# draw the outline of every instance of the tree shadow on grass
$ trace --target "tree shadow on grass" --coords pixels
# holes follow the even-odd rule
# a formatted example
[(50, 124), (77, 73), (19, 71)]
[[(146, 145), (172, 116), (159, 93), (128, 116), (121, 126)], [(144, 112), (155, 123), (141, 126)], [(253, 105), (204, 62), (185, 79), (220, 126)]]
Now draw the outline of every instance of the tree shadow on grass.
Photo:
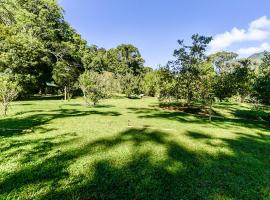
[(270, 114), (264, 111), (248, 110), (244, 110), (238, 109), (234, 111), (233, 110), (233, 115), (237, 117), (245, 119), (250, 120), (265, 121), (270, 122)]
[[(265, 199), (269, 198), (270, 186), (270, 155), (269, 135), (265, 134), (256, 136), (251, 136), (241, 133), (236, 133), (240, 136), (236, 139), (225, 139), (219, 138), (232, 153), (228, 154), (224, 153), (211, 154), (199, 149), (193, 150), (175, 140), (170, 134), (162, 132), (150, 130), (146, 129), (129, 129), (113, 137), (99, 139), (81, 147), (62, 152), (62, 151), (55, 155), (10, 175), (0, 183), (0, 194), (6, 195), (15, 190), (19, 192), (22, 187), (33, 184), (38, 184), (48, 182), (50, 183), (50, 189), (47, 193), (36, 197), (40, 199), (94, 199), (224, 199), (228, 198), (235, 199)], [(116, 164), (120, 161), (103, 157), (103, 159), (96, 160), (89, 172), (92, 176), (79, 175), (73, 178), (67, 168), (72, 164), (76, 163), (76, 159), (86, 155), (104, 154), (127, 144), (131, 144), (131, 158), (121, 164)], [(209, 147), (216, 149), (220, 148), (211, 143), (212, 138), (202, 133), (192, 132), (186, 133), (191, 142), (203, 139), (209, 142)], [(144, 148), (151, 144), (165, 149), (165, 155), (162, 157), (156, 156), (154, 147)], [(71, 178), (72, 182), (66, 187), (62, 188), (61, 181)]]
[(36, 130), (37, 130), (42, 133), (43, 133), (54, 130), (55, 129), (48, 129), (41, 126), (47, 124), (51, 121), (55, 119), (67, 118), (74, 117), (80, 117), (90, 115), (114, 116), (118, 116), (122, 115), (118, 112), (112, 111), (102, 111), (96, 110), (82, 111), (74, 109), (59, 109), (57, 110), (51, 110), (47, 112), (45, 111), (33, 111), (31, 115), (29, 112), (27, 116), (23, 117), (13, 117), (0, 119), (0, 137), (8, 137), (20, 134), (30, 133)]
[(270, 130), (270, 125), (268, 121), (263, 121), (253, 120), (245, 118), (229, 118), (217, 116), (212, 116), (212, 120), (211, 123), (209, 121), (209, 117), (204, 115), (195, 115), (183, 112), (173, 111), (164, 111), (152, 108), (128, 108), (130, 111), (138, 115), (139, 118), (156, 118), (176, 121), (184, 123), (200, 124), (211, 124), (215, 126), (226, 129), (226, 128), (235, 127), (244, 127), (263, 130), (268, 131)]
[[(124, 165), (119, 166), (112, 164), (112, 160), (101, 160), (95, 163), (94, 174), (94, 178), (88, 181), (86, 177), (78, 177), (76, 182), (81, 184), (74, 185), (68, 190), (53, 191), (44, 196), (43, 199), (51, 198), (55, 199), (68, 198), (75, 195), (78, 199), (223, 199), (229, 198), (236, 199), (265, 199), (269, 197), (270, 175), (270, 164), (269, 159), (270, 147), (268, 143), (262, 138), (240, 135), (239, 139), (233, 140), (228, 139), (223, 141), (233, 152), (232, 156), (221, 153), (217, 155), (213, 155), (202, 152), (193, 152), (177, 142), (172, 141), (169, 134), (145, 129), (129, 129), (116, 137), (100, 140), (88, 145), (86, 150), (78, 150), (78, 157), (83, 151), (83, 154), (95, 147), (102, 146), (101, 151), (105, 151), (128, 142), (133, 142), (133, 158)], [(140, 147), (147, 145), (148, 142), (158, 145), (163, 145), (166, 149), (166, 158), (160, 161), (154, 160), (153, 153), (154, 150), (140, 151)], [(189, 135), (191, 139), (195, 140), (203, 138), (210, 141), (212, 137), (204, 136), (200, 133), (191, 132)]]

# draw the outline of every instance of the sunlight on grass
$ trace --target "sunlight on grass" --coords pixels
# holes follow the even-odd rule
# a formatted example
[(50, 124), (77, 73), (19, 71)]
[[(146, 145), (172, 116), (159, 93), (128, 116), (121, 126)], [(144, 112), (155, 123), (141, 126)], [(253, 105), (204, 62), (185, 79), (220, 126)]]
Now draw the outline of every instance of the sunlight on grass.
[[(200, 197), (207, 199), (245, 199), (249, 197), (269, 198), (270, 172), (270, 133), (267, 122), (262, 121), (242, 120), (232, 114), (238, 109), (242, 109), (242, 105), (233, 105), (229, 107), (230, 116), (213, 118), (213, 122), (209, 123), (205, 117), (179, 112), (159, 110), (157, 100), (153, 98), (144, 98), (143, 100), (113, 99), (104, 101), (97, 107), (84, 107), (82, 99), (76, 99), (66, 103), (57, 100), (15, 102), (10, 116), (0, 119), (1, 127), (0, 135), (1, 139), (0, 153), (0, 199), (11, 198), (64, 199), (80, 198), (101, 199), (113, 198), (124, 199), (176, 199), (180, 197), (184, 199), (196, 199)], [(214, 108), (225, 114), (223, 105), (219, 104)]]

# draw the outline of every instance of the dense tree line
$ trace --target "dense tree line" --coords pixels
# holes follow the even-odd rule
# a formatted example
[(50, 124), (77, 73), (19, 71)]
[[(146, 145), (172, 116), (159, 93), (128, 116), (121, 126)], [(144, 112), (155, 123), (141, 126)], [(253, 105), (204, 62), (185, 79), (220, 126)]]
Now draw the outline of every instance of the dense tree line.
[[(124, 93), (128, 97), (141, 94), (156, 96), (161, 100), (182, 101), (189, 105), (195, 102), (206, 102), (214, 96), (220, 101), (233, 97), (239, 97), (239, 101), (255, 101), (270, 104), (270, 54), (266, 52), (261, 64), (255, 63), (248, 59), (237, 59), (238, 55), (232, 52), (220, 52), (206, 56), (207, 47), (212, 38), (193, 34), (191, 45), (185, 44), (183, 40), (178, 40), (179, 48), (174, 51), (174, 60), (169, 61), (167, 65), (156, 70), (144, 66), (144, 60), (136, 47), (130, 44), (123, 44), (111, 49), (106, 49), (95, 46), (88, 46), (86, 41), (64, 20), (63, 11), (56, 0), (0, 0), (0, 69), (2, 84), (14, 89), (11, 100), (18, 96), (24, 98), (37, 93), (45, 94), (49, 83), (54, 84), (59, 92), (64, 94), (65, 99), (71, 98), (72, 94), (80, 88), (88, 105), (90, 100), (95, 104), (102, 98), (110, 97), (114, 93), (118, 92)], [(5, 99), (8, 90), (1, 90), (7, 92), (0, 98)]]
[(35, 93), (45, 93), (46, 88), (48, 83), (54, 82), (65, 95), (65, 99), (71, 97), (73, 91), (76, 90), (76, 86), (80, 75), (86, 71), (91, 71), (99, 73), (106, 71), (122, 76), (129, 74), (136, 76), (140, 76), (144, 71), (143, 60), (138, 49), (132, 45), (128, 44), (119, 45), (115, 48), (107, 50), (96, 46), (88, 46), (85, 40), (64, 20), (62, 8), (58, 4), (56, 0), (0, 0), (0, 15), (0, 72), (13, 76), (21, 87), (20, 93), (20, 97), (23, 98)]
[(156, 70), (145, 76), (146, 83), (146, 92), (150, 95), (156, 94), (161, 100), (182, 101), (186, 104), (189, 105), (195, 102), (207, 103), (211, 99), (215, 97), (218, 101), (230, 100), (230, 98), (234, 98), (240, 102), (262, 103), (266, 104), (270, 104), (270, 52), (264, 52), (264, 57), (260, 63), (247, 59), (237, 59), (238, 55), (232, 52), (220, 52), (206, 56), (206, 50), (207, 44), (211, 41), (210, 37), (199, 36), (197, 34), (192, 36), (192, 45), (185, 45), (183, 41), (178, 41), (180, 47), (174, 51), (175, 60), (169, 61), (167, 65)]

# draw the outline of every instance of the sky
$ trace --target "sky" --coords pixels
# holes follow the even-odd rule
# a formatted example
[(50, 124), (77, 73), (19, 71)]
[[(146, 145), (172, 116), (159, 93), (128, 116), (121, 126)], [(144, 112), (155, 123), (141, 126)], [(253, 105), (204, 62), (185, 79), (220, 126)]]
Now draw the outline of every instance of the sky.
[(270, 0), (58, 0), (65, 11), (65, 18), (87, 41), (89, 45), (94, 44), (109, 49), (121, 44), (132, 44), (138, 48), (145, 60), (145, 65), (155, 68), (159, 65), (164, 65), (173, 58), (172, 56), (174, 49), (178, 47), (177, 40), (184, 39), (187, 44), (189, 44), (191, 35), (196, 33), (207, 36), (214, 37), (207, 51), (208, 54), (224, 50), (237, 52), (242, 57), (246, 57), (252, 54), (266, 50), (270, 50)]

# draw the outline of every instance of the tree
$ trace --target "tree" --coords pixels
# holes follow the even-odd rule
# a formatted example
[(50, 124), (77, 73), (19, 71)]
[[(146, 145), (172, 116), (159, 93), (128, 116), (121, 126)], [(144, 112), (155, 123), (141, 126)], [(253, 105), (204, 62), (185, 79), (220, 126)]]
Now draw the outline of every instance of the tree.
[(235, 86), (236, 92), (240, 95), (241, 99), (242, 104), (243, 103), (246, 97), (252, 93), (252, 89), (254, 76), (254, 71), (251, 69), (250, 64), (251, 66), (251, 61), (248, 59), (243, 59), (238, 61), (239, 64), (237, 65), (236, 66), (233, 71), (232, 74), (234, 80), (233, 81)]
[(106, 49), (102, 48), (98, 48), (96, 45), (92, 45), (92, 46), (86, 48), (82, 59), (83, 61), (84, 68), (87, 70), (90, 70), (95, 71), (100, 73), (104, 71), (108, 71), (108, 62), (107, 53)]
[(177, 94), (181, 94), (181, 92), (178, 92), (180, 91), (175, 89), (181, 89), (181, 87), (176, 87), (176, 79), (173, 73), (169, 68), (168, 66), (165, 67), (160, 67), (157, 71), (157, 83), (158, 89), (157, 91), (159, 100), (163, 101), (166, 100), (179, 99)]
[(54, 67), (53, 72), (53, 78), (59, 87), (60, 86), (64, 91), (64, 100), (70, 99), (72, 95), (72, 90), (74, 89), (74, 85), (76, 82), (79, 75), (79, 71), (77, 70), (75, 66), (73, 66), (67, 62), (65, 61), (58, 61)]
[(263, 103), (270, 104), (270, 52), (265, 52), (264, 57), (262, 60), (262, 62), (259, 69), (259, 73), (255, 81), (254, 88), (257, 99), (261, 101)]
[[(10, 68), (15, 75), (21, 78), (17, 79), (24, 90), (20, 91), (27, 94), (38, 92), (45, 92), (46, 82), (51, 82), (52, 80), (53, 71), (59, 71), (58, 69), (54, 70), (54, 66), (59, 67), (58, 62), (62, 62), (67, 63), (71, 66), (82, 69), (81, 55), (86, 44), (79, 34), (66, 23), (63, 16), (63, 10), (58, 4), (56, 0), (40, 0), (36, 1), (22, 0), (1, 0), (4, 6), (1, 8), (5, 10), (4, 15), (1, 15), (0, 26), (1, 43), (0, 48), (1, 52), (0, 61), (1, 64), (0, 71), (4, 71)], [(11, 16), (7, 13), (11, 13)]]
[(90, 105), (90, 101), (93, 102), (94, 107), (98, 102), (100, 99), (104, 98), (106, 94), (105, 89), (105, 85), (101, 77), (101, 75), (96, 72), (92, 71), (85, 71), (79, 78), (79, 85), (83, 92), (85, 101), (87, 105)]
[(4, 74), (0, 74), (0, 101), (1, 103), (4, 116), (8, 115), (7, 114), (7, 112), (11, 102), (17, 97), (19, 91), (19, 87), (17, 82), (13, 79), (12, 79), (10, 75)]
[(121, 87), (119, 78), (114, 74), (112, 72), (108, 72), (104, 71), (101, 75), (102, 80), (105, 87), (105, 97), (108, 98), (112, 97), (115, 93), (117, 93), (121, 92)]
[(108, 66), (110, 71), (116, 73), (114, 74), (119, 74), (123, 75), (129, 73), (135, 75), (135, 76), (140, 75), (143, 71), (143, 66), (144, 60), (141, 55), (138, 49), (134, 46), (130, 44), (123, 44), (118, 46), (114, 49), (110, 49), (108, 52)]
[(213, 87), (215, 78), (215, 74), (216, 75), (213, 67), (210, 61), (208, 60), (204, 62), (200, 64), (199, 63), (198, 69), (199, 67), (199, 76), (197, 81), (196, 92), (198, 96), (197, 95), (197, 99), (201, 99), (204, 102), (208, 102), (210, 98), (212, 102), (213, 94)]
[(128, 74), (121, 76), (121, 87), (123, 92), (128, 98), (132, 98), (132, 96), (139, 95), (141, 92), (142, 94), (142, 84), (141, 86), (142, 81), (140, 76), (135, 76), (132, 74), (128, 73)]
[[(210, 56), (212, 64), (214, 62), (212, 58), (219, 60), (218, 65), (216, 63), (215, 65), (219, 70), (217, 71), (215, 81), (214, 88), (214, 92), (217, 97), (221, 100), (231, 97), (234, 95), (240, 95), (241, 101), (242, 103), (247, 96), (251, 95), (254, 76), (254, 71), (252, 68), (252, 62), (248, 59), (240, 59), (236, 60), (236, 54), (224, 52), (220, 52)], [(222, 58), (218, 58), (219, 55)]]
[(149, 96), (153, 96), (153, 97), (157, 94), (158, 80), (157, 71), (152, 70), (152, 71), (147, 72), (144, 76), (143, 83), (143, 89), (145, 94)]
[(185, 45), (183, 40), (178, 40), (179, 48), (174, 51), (174, 56), (176, 60), (169, 62), (173, 69), (176, 76), (177, 85), (182, 87), (183, 95), (187, 101), (188, 105), (195, 97), (197, 82), (200, 76), (200, 70), (199, 66), (206, 60), (205, 52), (207, 46), (213, 38), (202, 36), (196, 34), (192, 36), (192, 45), (189, 46)]
[(79, 78), (79, 85), (83, 92), (85, 101), (87, 105), (90, 105), (90, 100), (95, 105), (102, 99), (110, 97), (116, 92), (118, 91), (118, 81), (115, 79), (113, 74), (109, 72), (104, 72), (100, 74), (96, 72), (92, 71), (85, 71)]
[(237, 93), (236, 88), (235, 76), (232, 74), (236, 66), (240, 65), (239, 64), (236, 59), (238, 55), (236, 53), (230, 52), (226, 52), (222, 51), (224, 52), (218, 52), (209, 56), (209, 60), (212, 64), (216, 72), (216, 76), (214, 78), (213, 91), (216, 97), (218, 97), (220, 101), (224, 99), (232, 96), (236, 94)]

